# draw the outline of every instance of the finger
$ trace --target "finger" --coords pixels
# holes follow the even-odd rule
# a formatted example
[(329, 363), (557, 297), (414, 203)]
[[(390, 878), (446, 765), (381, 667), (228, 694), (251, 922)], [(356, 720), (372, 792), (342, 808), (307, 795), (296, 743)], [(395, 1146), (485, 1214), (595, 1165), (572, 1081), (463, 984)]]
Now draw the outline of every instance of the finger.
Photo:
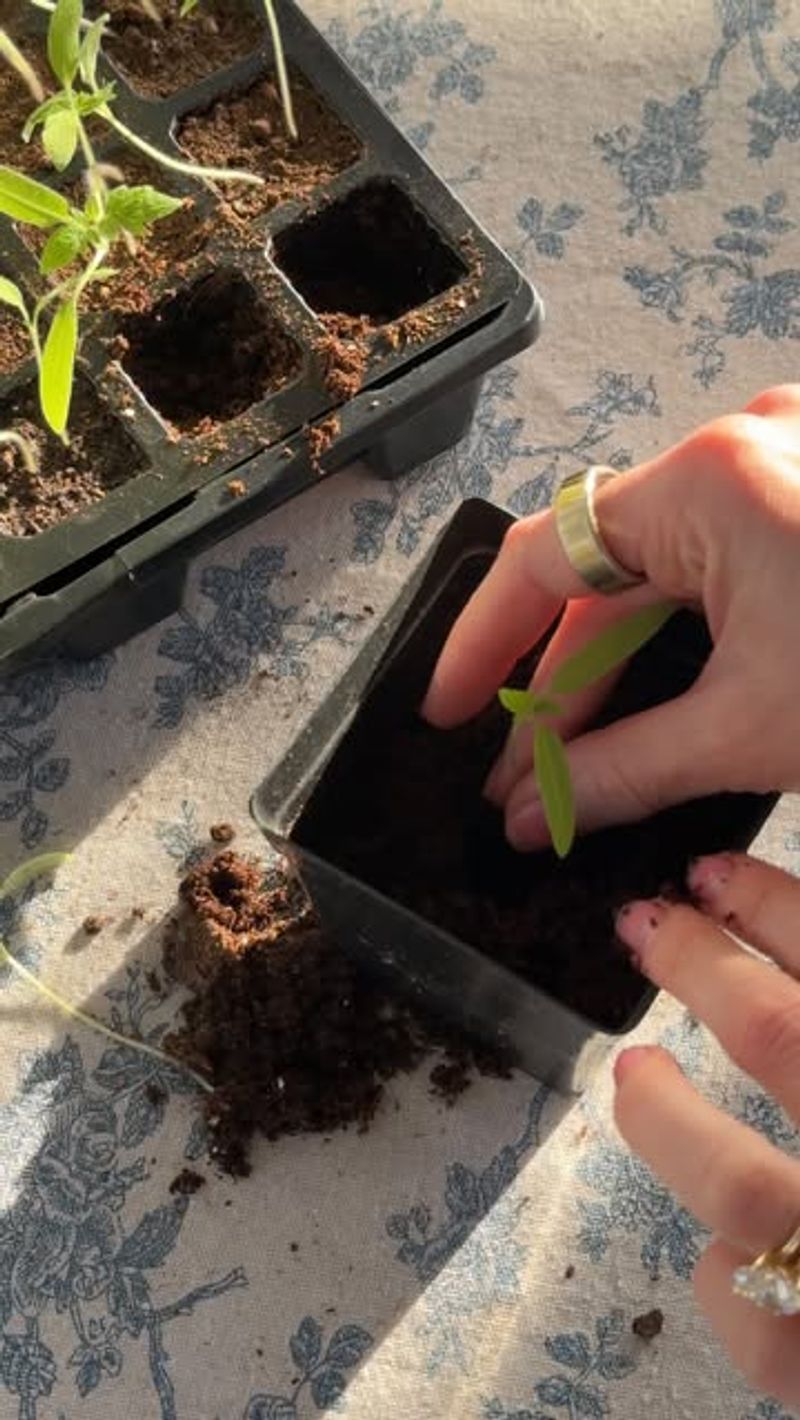
[[(566, 748), (574, 795), (578, 830), (584, 832), (593, 831), (608, 824), (636, 821), (677, 802), (712, 792), (724, 778), (718, 725), (726, 711), (722, 690), (712, 690), (701, 680), (685, 694), (662, 705), (574, 738)], [(549, 842), (546, 821), (533, 772), (513, 784), (505, 803), (506, 833), (511, 844), (520, 851), (544, 847)]]
[(465, 721), (481, 710), (504, 681), (518, 660), (534, 646), (556, 617), (566, 597), (586, 597), (586, 586), (572, 569), (562, 549), (551, 512), (520, 520), (509, 529), (495, 562), (454, 625), (441, 654), (423, 706), (423, 713), (430, 722), (443, 728)]
[(738, 936), (771, 957), (787, 971), (795, 975), (800, 973), (800, 881), (784, 871), (743, 854), (726, 853), (700, 858), (689, 869), (688, 885), (705, 912)]
[[(653, 588), (645, 585), (616, 598), (593, 597), (570, 601), (536, 668), (532, 683), (534, 689), (544, 692), (559, 665), (610, 625), (659, 600)], [(531, 737), (529, 727), (515, 726), (509, 734), (506, 744), (486, 783), (484, 793), (499, 806), (504, 803), (513, 785), (531, 768)], [(622, 666), (601, 681), (566, 698), (558, 722), (559, 734), (568, 740), (594, 718), (622, 671)]]
[(709, 1027), (738, 1066), (768, 1089), (796, 1119), (800, 1119), (800, 986), (766, 962), (745, 951), (715, 925), (688, 906), (657, 901), (631, 903), (617, 915), (617, 933), (645, 975), (680, 1000)]
[(716, 1109), (696, 1091), (667, 1052), (657, 1047), (637, 1047), (621, 1053), (616, 1063), (615, 1121), (624, 1139), (703, 1224), (757, 1256), (790, 1236), (800, 1217), (800, 1164), (779, 1151), (751, 1129)]
[(800, 384), (786, 384), (767, 389), (754, 398), (745, 408), (745, 412), (781, 421), (793, 427), (794, 431), (800, 423)]
[(800, 1406), (800, 1317), (777, 1317), (757, 1308), (732, 1292), (732, 1276), (736, 1268), (752, 1261), (752, 1257), (723, 1241), (715, 1241), (705, 1252), (694, 1273), (694, 1286), (696, 1298), (717, 1336), (751, 1385), (794, 1408)]

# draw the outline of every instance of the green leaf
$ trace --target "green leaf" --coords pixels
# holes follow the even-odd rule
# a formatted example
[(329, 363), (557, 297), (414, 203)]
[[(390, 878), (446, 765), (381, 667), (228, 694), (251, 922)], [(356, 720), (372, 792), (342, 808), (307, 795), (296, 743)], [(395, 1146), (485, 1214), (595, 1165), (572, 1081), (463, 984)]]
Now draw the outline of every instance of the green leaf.
[(27, 322), (28, 316), (27, 307), (21, 290), (14, 282), (7, 278), (0, 276), (0, 303), (13, 307), (23, 315)]
[(504, 687), (499, 690), (498, 695), (501, 705), (518, 720), (532, 720), (535, 714), (535, 695), (530, 691)]
[(135, 237), (141, 236), (148, 226), (178, 210), (182, 205), (182, 200), (163, 194), (149, 185), (135, 187), (119, 186), (110, 193), (106, 205), (106, 235), (113, 237), (123, 230)]
[(46, 420), (53, 432), (63, 438), (66, 430), (71, 399), (78, 334), (77, 308), (74, 299), (69, 299), (59, 306), (51, 324), (43, 350), (40, 371), (40, 403)]
[(116, 87), (113, 82), (104, 86), (91, 94), (82, 92), (74, 95), (75, 102), (79, 116), (86, 117), (99, 110), (116, 99)]
[(90, 88), (95, 88), (97, 81), (97, 65), (104, 34), (109, 21), (109, 15), (103, 14), (87, 28), (80, 44), (79, 57), (79, 66), (82, 79)]
[(85, 280), (85, 286), (94, 283), (107, 281), (119, 274), (119, 268), (115, 268), (107, 266), (101, 266), (92, 271)]
[(181, 7), (179, 13), (180, 17), (183, 18), (187, 16), (197, 7), (199, 0), (182, 0)]
[(22, 136), (25, 143), (29, 142), (36, 128), (43, 124), (52, 113), (68, 111), (71, 107), (69, 96), (61, 92), (46, 99), (35, 108), (28, 117), (22, 130)]
[(573, 693), (595, 683), (632, 656), (656, 634), (677, 609), (674, 603), (661, 603), (645, 608), (609, 626), (559, 667), (552, 678), (549, 689), (557, 694)]
[(69, 108), (49, 114), (44, 124), (42, 141), (45, 153), (58, 171), (63, 171), (74, 158), (78, 140), (78, 120), (74, 111)]
[(574, 799), (568, 761), (562, 740), (556, 732), (547, 725), (538, 725), (534, 733), (534, 760), (535, 776), (554, 849), (560, 858), (567, 857), (575, 838), (576, 818)]
[(47, 229), (58, 223), (67, 221), (70, 216), (69, 204), (62, 195), (8, 167), (0, 165), (0, 212), (14, 220), (21, 221), (42, 229)]
[(16, 895), (38, 877), (53, 872), (69, 860), (71, 854), (54, 852), (47, 854), (40, 855), (15, 868), (0, 886), (0, 900)]
[(84, 228), (75, 223), (68, 223), (52, 232), (48, 238), (40, 258), (39, 267), (41, 273), (47, 275), (71, 264), (82, 252), (90, 240)]
[(80, 58), (80, 28), (82, 17), (82, 0), (58, 0), (48, 27), (47, 50), (51, 70), (66, 88), (72, 84), (77, 72)]

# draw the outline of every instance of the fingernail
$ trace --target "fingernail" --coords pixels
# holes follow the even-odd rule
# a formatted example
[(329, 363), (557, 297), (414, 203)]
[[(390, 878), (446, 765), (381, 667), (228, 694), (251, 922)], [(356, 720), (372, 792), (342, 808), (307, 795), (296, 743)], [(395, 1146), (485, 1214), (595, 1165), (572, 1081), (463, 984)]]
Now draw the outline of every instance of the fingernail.
[(506, 824), (506, 836), (512, 847), (522, 850), (542, 847), (548, 840), (547, 822), (543, 806), (539, 797), (534, 797), (515, 809), (508, 817)]
[(666, 916), (667, 904), (658, 899), (636, 901), (623, 906), (617, 914), (615, 923), (617, 935), (628, 949), (634, 965), (646, 969), (646, 959), (653, 935)]
[(691, 863), (687, 875), (687, 883), (692, 894), (703, 903), (713, 903), (722, 893), (730, 881), (734, 871), (735, 863), (731, 854), (723, 853), (697, 858)]
[(615, 1082), (618, 1087), (651, 1053), (651, 1047), (643, 1046), (635, 1046), (623, 1050), (617, 1057), (614, 1064), (613, 1071)]

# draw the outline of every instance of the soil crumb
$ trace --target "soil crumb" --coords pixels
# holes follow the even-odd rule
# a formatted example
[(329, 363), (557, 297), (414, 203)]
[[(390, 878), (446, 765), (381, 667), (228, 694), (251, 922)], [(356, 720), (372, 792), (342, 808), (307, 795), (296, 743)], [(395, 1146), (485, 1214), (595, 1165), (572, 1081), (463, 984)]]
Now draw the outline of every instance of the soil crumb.
[(209, 831), (211, 839), (216, 843), (221, 844), (228, 844), (235, 838), (235, 829), (230, 823), (224, 822), (220, 822), (211, 826)]
[(204, 1176), (185, 1166), (176, 1176), (169, 1185), (169, 1194), (185, 1197), (191, 1197), (207, 1184)]
[(663, 1313), (660, 1309), (656, 1308), (636, 1317), (632, 1323), (632, 1332), (641, 1339), (648, 1342), (653, 1340), (659, 1336), (663, 1330), (664, 1318)]

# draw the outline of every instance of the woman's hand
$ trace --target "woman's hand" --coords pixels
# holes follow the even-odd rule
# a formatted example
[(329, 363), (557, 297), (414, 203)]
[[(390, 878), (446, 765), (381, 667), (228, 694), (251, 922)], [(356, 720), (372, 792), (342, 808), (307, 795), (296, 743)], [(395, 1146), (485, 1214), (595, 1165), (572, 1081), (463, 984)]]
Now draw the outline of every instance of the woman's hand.
[[(663, 1049), (633, 1046), (616, 1061), (616, 1121), (625, 1140), (716, 1236), (695, 1270), (695, 1292), (700, 1305), (737, 1366), (755, 1387), (800, 1408), (800, 1316), (777, 1317), (732, 1293), (733, 1271), (763, 1252), (781, 1246), (800, 1225), (800, 1160), (788, 1157), (749, 1128), (723, 1114), (702, 1098)], [(646, 976), (678, 998), (712, 1029), (735, 1063), (767, 1089), (795, 1123), (800, 1123), (800, 985), (796, 979), (800, 974), (800, 881), (744, 855), (722, 855), (699, 860), (690, 872), (689, 884), (707, 916), (688, 907), (661, 902), (637, 902), (621, 910), (617, 932)], [(728, 928), (771, 958), (782, 970), (742, 949), (722, 928)]]
[[(800, 384), (764, 392), (742, 412), (707, 425), (664, 454), (601, 487), (595, 506), (605, 542), (622, 565), (646, 575), (647, 584), (611, 598), (590, 596), (564, 556), (551, 511), (521, 520), (510, 530), (494, 566), (458, 620), (441, 655), (423, 709), (429, 721), (446, 728), (472, 717), (497, 693), (515, 662), (534, 645), (568, 602), (565, 615), (534, 678), (534, 687), (546, 683), (557, 664), (604, 626), (644, 604), (667, 597), (703, 607), (714, 639), (714, 652), (695, 687), (670, 703), (594, 732), (580, 733), (609, 689), (608, 683), (576, 697), (558, 728), (570, 738), (568, 754), (580, 829), (591, 830), (611, 822), (636, 820), (672, 803), (723, 789), (762, 791), (800, 787), (800, 741), (795, 724), (800, 695)], [(512, 735), (485, 788), (489, 797), (504, 809), (508, 839), (520, 849), (545, 846), (549, 837), (530, 762), (530, 734)]]

